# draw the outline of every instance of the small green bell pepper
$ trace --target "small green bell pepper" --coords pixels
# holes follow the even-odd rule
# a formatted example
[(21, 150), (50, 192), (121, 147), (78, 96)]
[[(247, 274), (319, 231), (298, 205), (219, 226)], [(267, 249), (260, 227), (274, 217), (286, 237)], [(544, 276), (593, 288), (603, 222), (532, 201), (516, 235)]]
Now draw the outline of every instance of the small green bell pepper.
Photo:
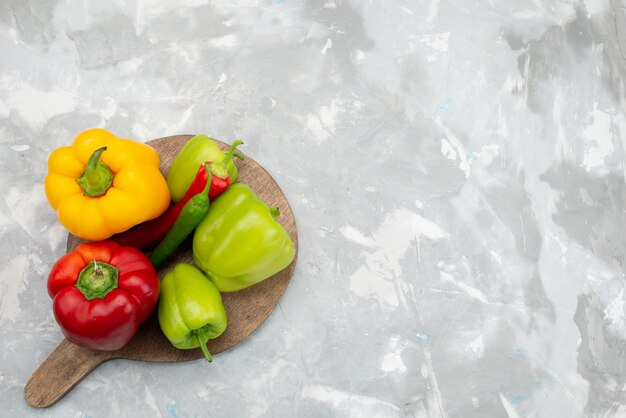
[(188, 349), (200, 347), (207, 360), (212, 362), (212, 357), (206, 346), (208, 340), (216, 338), (224, 332), (227, 326), (227, 319), (225, 309), (219, 292), (212, 282), (205, 277), (197, 268), (188, 264), (179, 264), (163, 278), (161, 285), (161, 291), (158, 312), (158, 318), (160, 326), (165, 336), (178, 349)]
[[(185, 194), (194, 180), (199, 166), (204, 163), (219, 163), (224, 159), (225, 154), (219, 147), (216, 142), (205, 135), (197, 135), (189, 140), (176, 157), (172, 164), (167, 176), (167, 183), (171, 196), (172, 201), (176, 202), (180, 200)], [(230, 179), (231, 184), (235, 182), (238, 173), (235, 165), (231, 159), (226, 164)], [(243, 155), (237, 151), (232, 154), (238, 158), (243, 159)]]
[(295, 247), (286, 230), (273, 218), (280, 214), (276, 208), (270, 208), (256, 196), (246, 184), (237, 183), (232, 185), (213, 202), (206, 216), (196, 228), (193, 241), (193, 261), (213, 282), (221, 292), (231, 292), (246, 288), (266, 279), (288, 266), (295, 257)]

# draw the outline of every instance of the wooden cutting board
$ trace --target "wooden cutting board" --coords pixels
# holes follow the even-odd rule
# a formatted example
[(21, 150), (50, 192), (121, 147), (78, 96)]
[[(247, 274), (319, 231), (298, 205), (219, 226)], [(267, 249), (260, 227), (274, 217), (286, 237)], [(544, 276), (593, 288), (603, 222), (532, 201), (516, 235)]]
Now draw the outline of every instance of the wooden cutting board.
[[(180, 350), (173, 347), (161, 332), (155, 313), (140, 329), (133, 339), (122, 349), (108, 352), (84, 349), (64, 339), (34, 373), (24, 388), (24, 396), (28, 403), (36, 407), (49, 407), (66, 394), (94, 369), (104, 362), (113, 359), (126, 359), (162, 362), (179, 362), (204, 358), (200, 349)], [(285, 269), (272, 277), (247, 289), (222, 295), (228, 319), (228, 328), (219, 338), (209, 341), (207, 345), (212, 354), (217, 354), (234, 346), (246, 338), (265, 321), (276, 305), (287, 287), (294, 271), (296, 262), (295, 257), (293, 262)], [(265, 169), (246, 155), (245, 161), (235, 160), (239, 173), (237, 181), (248, 184), (267, 205), (278, 207), (282, 215), (278, 220), (288, 232), (295, 245), (297, 254), (298, 245), (296, 223), (289, 203), (276, 182)], [(158, 151), (161, 157), (161, 172), (166, 175), (175, 157), (192, 135), (181, 135), (157, 139), (147, 143)], [(157, 270), (161, 278), (178, 263), (192, 263), (191, 237), (177, 251), (167, 263)], [(71, 251), (80, 243), (80, 239), (70, 234), (67, 241), (67, 252)], [(222, 149), (227, 149), (228, 145), (218, 142)], [(213, 362), (219, 361), (218, 355)]]

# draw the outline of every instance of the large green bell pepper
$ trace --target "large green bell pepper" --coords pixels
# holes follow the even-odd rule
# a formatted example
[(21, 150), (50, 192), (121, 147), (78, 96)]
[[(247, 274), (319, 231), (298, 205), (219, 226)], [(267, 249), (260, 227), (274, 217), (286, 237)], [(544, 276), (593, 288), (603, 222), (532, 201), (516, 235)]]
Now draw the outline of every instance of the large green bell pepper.
[(288, 266), (295, 257), (295, 247), (286, 230), (273, 217), (279, 215), (277, 208), (270, 208), (256, 196), (246, 184), (237, 183), (232, 185), (212, 203), (207, 215), (196, 228), (193, 241), (193, 258), (195, 263), (212, 281), (221, 292), (232, 292), (251, 286), (273, 275)]
[(200, 347), (208, 361), (213, 360), (205, 344), (208, 340), (216, 338), (223, 333), (227, 326), (227, 318), (220, 294), (216, 287), (194, 266), (187, 264), (179, 264), (162, 279), (158, 315), (159, 323), (164, 334), (175, 347), (181, 349), (188, 349)]
[[(219, 147), (216, 142), (205, 135), (197, 135), (189, 140), (176, 157), (172, 164), (167, 176), (167, 184), (169, 188), (172, 200), (175, 202), (179, 201), (185, 194), (194, 179), (201, 164), (206, 163), (219, 163), (224, 159), (225, 154)], [(238, 172), (236, 167), (231, 159), (226, 164), (230, 178), (230, 184), (234, 183), (237, 177)], [(239, 152), (235, 151), (233, 155), (239, 158), (244, 158)]]

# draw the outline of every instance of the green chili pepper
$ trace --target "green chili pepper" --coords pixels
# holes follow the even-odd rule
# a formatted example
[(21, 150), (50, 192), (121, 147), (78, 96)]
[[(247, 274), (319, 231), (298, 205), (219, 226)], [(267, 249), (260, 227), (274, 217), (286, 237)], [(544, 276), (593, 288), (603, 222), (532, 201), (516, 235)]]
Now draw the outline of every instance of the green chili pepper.
[(203, 191), (195, 195), (186, 203), (171, 229), (164, 238), (149, 256), (150, 260), (155, 267), (159, 266), (169, 258), (173, 253), (202, 220), (207, 213), (210, 205), (208, 193), (211, 183), (211, 173), (208, 164), (203, 164), (206, 171), (208, 180)]
[(211, 280), (221, 292), (231, 292), (246, 288), (270, 277), (288, 266), (295, 258), (295, 247), (286, 230), (273, 218), (279, 215), (277, 208), (270, 208), (256, 196), (249, 186), (236, 182), (213, 201), (207, 215), (197, 227), (193, 239), (193, 261)]
[(207, 360), (211, 362), (212, 358), (206, 346), (208, 340), (216, 338), (224, 332), (227, 326), (227, 316), (218, 290), (213, 283), (196, 268), (188, 264), (179, 264), (162, 279), (158, 315), (159, 324), (165, 336), (178, 349), (188, 349), (200, 347)]

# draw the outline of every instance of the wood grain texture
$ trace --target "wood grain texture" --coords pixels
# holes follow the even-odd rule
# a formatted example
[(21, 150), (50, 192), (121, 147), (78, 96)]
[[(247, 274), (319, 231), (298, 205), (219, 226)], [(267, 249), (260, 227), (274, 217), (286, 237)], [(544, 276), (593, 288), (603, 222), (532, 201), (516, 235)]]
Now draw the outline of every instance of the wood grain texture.
[[(66, 340), (57, 347), (35, 372), (25, 387), (24, 393), (26, 401), (35, 407), (49, 407), (66, 394), (88, 374), (99, 365), (108, 360), (120, 358), (147, 361), (170, 362), (188, 361), (203, 358), (203, 354), (199, 349), (181, 350), (174, 348), (164, 336), (159, 328), (156, 313), (143, 325), (133, 339), (123, 349), (107, 352), (84, 349)], [(295, 268), (296, 257), (293, 262), (285, 269), (268, 279), (249, 288), (235, 292), (221, 294), (229, 320), (227, 329), (219, 338), (209, 341), (207, 345), (212, 354), (217, 354), (232, 347), (247, 337), (264, 322), (277, 304), (288, 285)], [(277, 184), (265, 169), (247, 156), (244, 161), (235, 160), (239, 171), (238, 181), (249, 185), (265, 203), (271, 206), (278, 206), (282, 215), (278, 220), (288, 232), (295, 245), (297, 254), (298, 245), (296, 224), (289, 203)], [(161, 157), (161, 172), (166, 175), (174, 159), (191, 135), (181, 135), (162, 138), (147, 142), (158, 151)], [(192, 263), (191, 238), (189, 238), (177, 251), (168, 262), (158, 269), (159, 277), (163, 277), (177, 263)], [(67, 252), (72, 251), (82, 240), (70, 234), (67, 243)], [(218, 142), (222, 149), (229, 148), (226, 144)], [(220, 361), (218, 356), (214, 361)]]

